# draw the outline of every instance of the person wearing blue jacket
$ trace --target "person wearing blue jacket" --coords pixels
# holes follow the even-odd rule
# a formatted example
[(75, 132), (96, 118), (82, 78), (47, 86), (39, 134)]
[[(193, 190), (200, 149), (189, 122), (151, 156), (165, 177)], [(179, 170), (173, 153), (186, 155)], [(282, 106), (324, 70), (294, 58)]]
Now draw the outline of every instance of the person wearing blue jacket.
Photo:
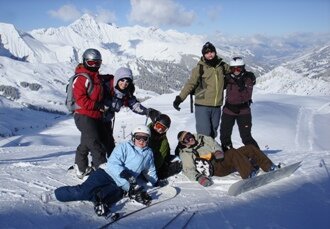
[(150, 147), (148, 147), (148, 143), (150, 135), (150, 131), (148, 127), (143, 125), (137, 125), (132, 132), (132, 141), (122, 143), (116, 146), (109, 158), (107, 162), (104, 166), (101, 166), (88, 177), (86, 181), (79, 185), (73, 186), (65, 186), (57, 188), (53, 193), (43, 194), (42, 199), (45, 203), (55, 198), (59, 201), (63, 202), (74, 201), (92, 201), (94, 204), (94, 210), (98, 216), (108, 216), (111, 211), (110, 210), (111, 205), (123, 198), (127, 194), (132, 199), (140, 203), (147, 205), (151, 203), (151, 197), (143, 188), (136, 183), (136, 178), (141, 174), (154, 186), (158, 186), (158, 179), (154, 163), (153, 153)]

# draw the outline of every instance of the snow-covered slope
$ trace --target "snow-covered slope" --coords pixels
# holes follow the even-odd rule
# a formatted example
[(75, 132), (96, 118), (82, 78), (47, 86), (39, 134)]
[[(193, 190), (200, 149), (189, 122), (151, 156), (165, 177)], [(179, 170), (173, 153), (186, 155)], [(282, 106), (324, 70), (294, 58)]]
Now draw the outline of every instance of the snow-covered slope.
[(265, 93), (277, 93), (281, 94), (302, 95), (330, 95), (330, 82), (326, 81), (321, 78), (316, 80), (311, 78), (295, 72), (285, 67), (280, 66), (265, 74), (257, 79), (257, 86), (265, 91)]
[(294, 71), (301, 74), (301, 75), (306, 76), (309, 78), (322, 78), (325, 80), (330, 81), (330, 46), (329, 44), (320, 48), (315, 48), (311, 51), (300, 57), (288, 62), (284, 65), (285, 67)]
[[(330, 193), (330, 145), (329, 141), (330, 97), (261, 94), (256, 90), (252, 106), (253, 116), (253, 134), (260, 146), (274, 162), (288, 164), (303, 160), (302, 166), (290, 177), (256, 190), (234, 197), (228, 196), (227, 191), (230, 185), (241, 178), (234, 175), (214, 179), (215, 185), (205, 188), (195, 182), (191, 182), (182, 174), (169, 179), (170, 185), (177, 187), (180, 192), (174, 200), (143, 211), (114, 224), (111, 228), (161, 228), (173, 217), (183, 209), (188, 209), (173, 222), (169, 228), (182, 228), (188, 218), (195, 212), (187, 228), (195, 229), (242, 228), (262, 229), (267, 228), (312, 228), (325, 229), (329, 227)], [(31, 125), (33, 128), (18, 129), (15, 136), (0, 140), (0, 228), (98, 228), (108, 221), (96, 216), (91, 202), (52, 202), (46, 205), (39, 200), (41, 193), (66, 185), (76, 185), (82, 182), (66, 169), (73, 164), (75, 149), (79, 142), (79, 133), (71, 116), (54, 116), (48, 113), (39, 112), (39, 117), (34, 114), (22, 117), (27, 126)], [(179, 131), (186, 130), (194, 132), (195, 126), (194, 114), (190, 114), (189, 101), (182, 102), (180, 113), (173, 109), (170, 101), (174, 100), (176, 93), (154, 97), (144, 102), (145, 106), (155, 108), (169, 115), (173, 121), (168, 133), (172, 151), (174, 151), (177, 141), (176, 136)], [(129, 133), (135, 125), (145, 123), (145, 116), (140, 116), (124, 108), (116, 117), (114, 136), (117, 142), (129, 139)], [(242, 144), (235, 125), (233, 136), (234, 145), (238, 147)], [(20, 111), (13, 108), (5, 115), (20, 116)], [(10, 121), (14, 125), (16, 121), (13, 117)], [(2, 107), (0, 114), (2, 120), (3, 112)]]

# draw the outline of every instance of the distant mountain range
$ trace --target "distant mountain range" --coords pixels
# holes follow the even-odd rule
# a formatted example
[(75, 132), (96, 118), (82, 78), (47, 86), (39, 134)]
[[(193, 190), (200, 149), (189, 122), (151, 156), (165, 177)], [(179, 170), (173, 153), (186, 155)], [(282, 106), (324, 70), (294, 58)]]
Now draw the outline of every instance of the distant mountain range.
[[(289, 93), (301, 95), (330, 95), (330, 90), (319, 88), (329, 88), (330, 50), (330, 34), (297, 34), (283, 38), (262, 36), (246, 37), (231, 37), (219, 34), (211, 38), (178, 32), (173, 30), (164, 31), (157, 28), (136, 26), (120, 28), (110, 24), (96, 22), (90, 15), (86, 14), (67, 27), (40, 29), (24, 32), (17, 30), (13, 24), (0, 23), (0, 96), (23, 106), (27, 107), (55, 112), (66, 112), (63, 104), (67, 80), (71, 76), (85, 49), (92, 47), (101, 51), (103, 58), (102, 73), (113, 73), (119, 66), (128, 66), (132, 69), (135, 76), (135, 82), (138, 88), (137, 92), (151, 91), (161, 94), (180, 90), (190, 74), (191, 69), (200, 58), (202, 45), (207, 41), (211, 41), (217, 47), (218, 55), (228, 62), (234, 56), (243, 56), (248, 69), (254, 71), (258, 77), (258, 86), (269, 92), (276, 93)], [(289, 91), (287, 85), (296, 85)], [(146, 94), (142, 92), (144, 99)]]

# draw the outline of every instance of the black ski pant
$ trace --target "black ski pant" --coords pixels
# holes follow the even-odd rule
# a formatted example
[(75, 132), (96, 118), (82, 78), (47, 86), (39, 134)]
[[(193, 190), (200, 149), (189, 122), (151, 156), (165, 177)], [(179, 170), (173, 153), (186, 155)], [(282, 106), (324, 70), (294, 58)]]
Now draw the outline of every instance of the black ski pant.
[(101, 164), (106, 163), (106, 149), (103, 142), (105, 142), (106, 132), (102, 120), (94, 119), (87, 116), (75, 113), (74, 116), (75, 123), (77, 127), (81, 133), (81, 138), (80, 143), (76, 151), (75, 162), (78, 166), (78, 167), (81, 172), (85, 172), (85, 171), (88, 166), (88, 155), (91, 151), (92, 161), (92, 165), (96, 170)]
[(243, 143), (245, 145), (251, 144), (259, 148), (258, 144), (252, 136), (251, 134), (252, 122), (252, 118), (251, 113), (242, 115), (230, 115), (226, 113), (223, 112), (222, 117), (221, 115), (220, 135), (220, 139), (222, 146), (224, 149), (222, 150), (226, 150), (227, 145), (228, 146), (232, 147), (232, 143), (231, 139), (233, 128), (236, 120), (239, 129), (239, 133)]
[(105, 122), (104, 120), (104, 126), (106, 130), (106, 134), (105, 141), (104, 143), (107, 151), (107, 157), (108, 159), (112, 152), (115, 147), (115, 141), (113, 135), (113, 125), (111, 121), (109, 122)]

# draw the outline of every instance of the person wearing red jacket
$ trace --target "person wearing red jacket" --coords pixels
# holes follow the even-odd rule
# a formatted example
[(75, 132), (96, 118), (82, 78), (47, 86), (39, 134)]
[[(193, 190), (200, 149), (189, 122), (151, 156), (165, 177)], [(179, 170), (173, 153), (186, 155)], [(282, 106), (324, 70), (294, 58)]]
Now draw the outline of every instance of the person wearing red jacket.
[[(95, 49), (87, 49), (83, 54), (83, 63), (78, 64), (75, 70), (75, 74), (84, 73), (88, 74), (93, 82), (88, 82), (89, 80), (85, 77), (79, 74), (73, 83), (73, 95), (78, 108), (74, 112), (74, 120), (77, 127), (81, 134), (80, 143), (76, 150), (75, 161), (75, 168), (77, 177), (81, 179), (92, 171), (92, 169), (97, 169), (101, 164), (106, 163), (106, 150), (103, 143), (105, 134), (105, 129), (103, 126), (102, 118), (104, 110), (104, 106), (102, 102), (103, 98), (103, 93), (102, 80), (98, 71), (102, 62), (102, 58), (100, 52)], [(89, 166), (88, 157), (89, 152), (91, 152), (92, 160), (92, 167)], [(89, 87), (92, 87), (92, 92), (88, 92)]]

